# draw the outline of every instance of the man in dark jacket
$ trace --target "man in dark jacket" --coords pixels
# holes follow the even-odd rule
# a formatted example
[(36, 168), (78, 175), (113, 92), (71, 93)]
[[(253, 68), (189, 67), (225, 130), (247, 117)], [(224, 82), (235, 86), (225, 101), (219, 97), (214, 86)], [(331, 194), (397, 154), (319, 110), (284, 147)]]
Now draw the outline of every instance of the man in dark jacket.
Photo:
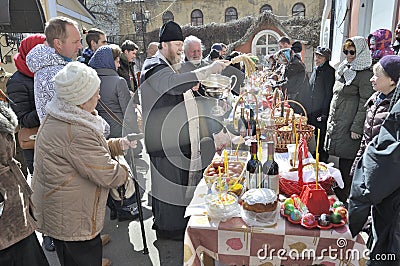
[[(366, 222), (372, 208), (373, 225), (372, 230), (373, 240), (371, 250), (369, 265), (399, 265), (400, 261), (400, 180), (398, 172), (400, 160), (400, 119), (400, 102), (398, 101), (400, 88), (399, 82), (389, 109), (393, 108), (384, 122), (377, 137), (374, 138), (367, 147), (354, 172), (353, 180), (351, 190), (349, 208), (349, 227), (353, 236), (357, 235), (362, 229)], [(378, 260), (384, 256), (387, 258), (392, 255), (391, 260), (384, 261)]]
[(88, 48), (87, 46), (82, 53), (82, 55), (77, 58), (77, 61), (81, 62), (87, 65), (89, 61), (95, 52), (98, 48), (104, 45), (107, 45), (106, 34), (102, 30), (95, 28), (91, 28), (86, 34), (86, 43), (88, 44)]
[(128, 85), (129, 89), (134, 95), (134, 100), (135, 104), (140, 104), (139, 97), (137, 92), (138, 88), (138, 84), (135, 73), (134, 69), (136, 54), (138, 50), (138, 46), (134, 42), (130, 40), (125, 40), (121, 46), (122, 54), (120, 58), (120, 66), (118, 69), (118, 74), (125, 79)]
[[(282, 86), (283, 92), (287, 93), (287, 99), (292, 100), (298, 101), (304, 105), (303, 96), (307, 91), (309, 86), (308, 82), (309, 82), (304, 63), (303, 63), (298, 55), (290, 48), (284, 48), (278, 52), (278, 59), (283, 66), (283, 78), (287, 79), (287, 83)], [(296, 104), (290, 104), (296, 113), (303, 113), (302, 109)]]
[(190, 201), (186, 196), (186, 187), (191, 181), (191, 177), (202, 169), (201, 161), (197, 162), (200, 156), (199, 145), (201, 141), (199, 135), (198, 111), (192, 91), (198, 90), (198, 81), (207, 79), (211, 73), (220, 73), (225, 67), (225, 63), (217, 62), (205, 67), (185, 73), (178, 73), (181, 61), (181, 56), (183, 52), (183, 37), (181, 27), (173, 21), (169, 21), (160, 28), (160, 43), (159, 50), (154, 56), (145, 60), (141, 74), (141, 90), (145, 135), (145, 144), (151, 160), (152, 208), (154, 219), (153, 228), (157, 231), (157, 238), (183, 239), (187, 221), (184, 215), (186, 207)]
[(324, 149), (324, 143), (326, 132), (326, 124), (333, 92), (333, 87), (335, 80), (335, 70), (329, 63), (331, 52), (329, 48), (322, 47), (318, 46), (315, 51), (315, 65), (309, 81), (309, 91), (304, 101), (302, 101), (304, 104), (308, 114), (308, 122), (315, 127), (315, 139), (318, 135), (317, 132), (320, 128), (320, 143), (319, 147), (320, 161), (326, 162), (330, 156)]

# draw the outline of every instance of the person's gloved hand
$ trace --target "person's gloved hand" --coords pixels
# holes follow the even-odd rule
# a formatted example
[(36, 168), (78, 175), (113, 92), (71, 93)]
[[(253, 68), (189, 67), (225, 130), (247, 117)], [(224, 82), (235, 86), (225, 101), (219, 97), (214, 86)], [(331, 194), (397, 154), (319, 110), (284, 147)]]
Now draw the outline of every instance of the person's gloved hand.
[(199, 81), (205, 80), (212, 74), (218, 74), (222, 72), (222, 70), (224, 70), (226, 66), (225, 62), (228, 62), (224, 60), (217, 60), (219, 61), (215, 61), (211, 64), (207, 66), (197, 69), (193, 71), (196, 75), (196, 76)]
[(124, 138), (120, 138), (119, 143), (122, 150), (125, 151), (129, 149), (130, 148), (136, 148), (137, 146), (137, 140), (129, 141), (125, 136)]

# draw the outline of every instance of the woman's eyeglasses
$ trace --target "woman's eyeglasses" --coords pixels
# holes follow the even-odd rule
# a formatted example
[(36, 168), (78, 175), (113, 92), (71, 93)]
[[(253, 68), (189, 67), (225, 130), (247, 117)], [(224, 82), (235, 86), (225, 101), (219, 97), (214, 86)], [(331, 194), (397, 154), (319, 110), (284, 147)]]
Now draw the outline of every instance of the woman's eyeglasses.
[(343, 50), (343, 53), (346, 55), (350, 54), (351, 55), (355, 55), (356, 51), (352, 50)]

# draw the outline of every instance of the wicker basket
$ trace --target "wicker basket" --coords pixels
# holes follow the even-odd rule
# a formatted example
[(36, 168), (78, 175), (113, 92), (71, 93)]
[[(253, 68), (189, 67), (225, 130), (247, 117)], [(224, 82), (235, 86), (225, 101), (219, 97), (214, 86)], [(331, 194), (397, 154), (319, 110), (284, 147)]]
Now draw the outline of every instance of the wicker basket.
[[(287, 145), (290, 144), (295, 144), (295, 137), (292, 130), (282, 130), (282, 128), (276, 130), (277, 139), (276, 148), (276, 152), (280, 153), (289, 151), (287, 149)], [(302, 136), (307, 142), (308, 143), (309, 142), (311, 138), (314, 134), (314, 126), (310, 125), (304, 125), (300, 126), (296, 125), (297, 132), (299, 135), (299, 140)]]
[[(307, 125), (307, 113), (305, 109), (299, 102), (292, 100), (286, 100), (286, 102), (290, 103), (294, 103), (298, 105), (302, 108), (304, 115), (296, 116), (295, 119), (295, 123), (300, 125), (300, 121), (302, 125)], [(282, 127), (283, 126), (288, 125), (288, 120), (286, 117), (286, 115), (282, 116), (274, 116), (274, 120), (276, 128)], [(285, 109), (284, 113), (285, 115), (288, 108), (287, 107), (283, 108)], [(277, 105), (274, 108), (275, 110), (278, 105)], [(294, 109), (290, 108), (291, 111), (294, 111), (292, 110)]]
[[(287, 152), (287, 144), (295, 144), (295, 135), (292, 129), (285, 125), (277, 124), (276, 127), (276, 140), (277, 138), (276, 145), (276, 152)], [(314, 134), (315, 127), (307, 124), (307, 113), (305, 109), (299, 102), (292, 100), (286, 100), (299, 105), (302, 109), (305, 115), (295, 118), (296, 131), (299, 135), (299, 140), (302, 136), (308, 143)], [(284, 118), (283, 116), (278, 118)]]
[[(302, 190), (303, 186), (304, 185), (315, 184), (315, 182), (307, 182), (301, 183), (297, 181), (294, 181), (286, 179), (280, 176), (279, 179), (279, 192), (284, 195), (288, 197), (289, 197), (293, 194), (301, 195), (300, 194)], [(323, 187), (328, 195), (330, 195), (334, 194), (332, 187), (334, 182), (334, 181), (333, 177), (330, 177), (325, 180), (319, 182), (318, 184)]]

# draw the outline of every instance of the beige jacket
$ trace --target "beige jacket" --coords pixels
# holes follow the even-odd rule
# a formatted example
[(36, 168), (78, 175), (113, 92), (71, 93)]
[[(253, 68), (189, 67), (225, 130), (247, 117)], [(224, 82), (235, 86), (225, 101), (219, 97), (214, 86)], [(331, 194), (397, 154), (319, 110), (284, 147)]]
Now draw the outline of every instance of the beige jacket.
[(111, 157), (122, 153), (117, 139), (106, 140), (103, 135), (103, 125), (100, 117), (96, 114), (91, 114), (76, 107), (63, 102), (55, 97), (47, 106), (47, 115), (38, 133), (35, 146), (34, 173), (32, 187), (34, 192), (32, 198), (35, 208), (35, 216), (38, 221), (38, 231), (57, 239), (67, 241), (81, 241), (93, 239), (103, 229), (107, 197), (110, 188), (115, 188), (123, 184), (128, 178), (128, 170)]

